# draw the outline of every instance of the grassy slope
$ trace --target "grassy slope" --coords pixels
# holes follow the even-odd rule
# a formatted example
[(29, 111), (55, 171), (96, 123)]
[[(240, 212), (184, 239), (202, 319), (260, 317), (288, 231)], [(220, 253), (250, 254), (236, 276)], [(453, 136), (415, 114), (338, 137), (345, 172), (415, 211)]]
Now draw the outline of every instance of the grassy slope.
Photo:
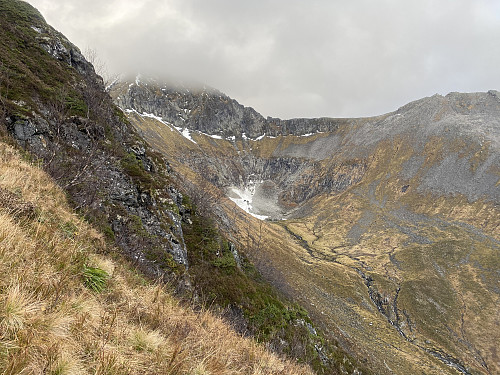
[[(67, 106), (71, 110), (71, 114), (80, 115), (85, 113), (87, 108), (83, 102), (83, 98), (76, 85), (70, 86), (67, 82), (76, 83), (75, 74), (55, 59), (50, 59), (45, 51), (41, 49), (36, 40), (38, 33), (28, 25), (44, 26), (48, 27), (40, 13), (28, 4), (21, 1), (13, 1), (1, 0), (0, 5), (0, 11), (2, 15), (0, 22), (0, 27), (2, 34), (0, 41), (0, 93), (3, 105), (23, 115), (30, 116), (32, 110), (36, 110), (39, 102), (46, 104), (57, 103), (57, 105)], [(21, 106), (17, 106), (14, 102), (23, 102)]]
[[(496, 343), (498, 339), (498, 295), (496, 291), (498, 263), (498, 211), (492, 203), (479, 200), (472, 203), (462, 196), (438, 197), (417, 191), (421, 177), (418, 173), (411, 181), (400, 179), (398, 172), (415, 151), (401, 137), (381, 144), (373, 152), (363, 181), (341, 195), (319, 196), (307, 204), (305, 218), (285, 222), (281, 225), (259, 222), (242, 214), (229, 202), (220, 198), (220, 205), (232, 218), (233, 226), (230, 230), (241, 246), (269, 279), (289, 292), (338, 337), (345, 339), (344, 345), (373, 364), (382, 372), (408, 373), (420, 370), (436, 374), (457, 372), (429, 353), (441, 351), (453, 357), (471, 373), (487, 373), (495, 370), (497, 365)], [(190, 173), (193, 181), (200, 181), (200, 177), (182, 163), (184, 152), (197, 150), (197, 146), (159, 123), (134, 117), (134, 124), (140, 128), (158, 149), (179, 161), (176, 168)], [(193, 136), (204, 152), (222, 159), (237, 152), (228, 141)], [(454, 146), (435, 138), (422, 152), (428, 168)], [(271, 155), (276, 147), (282, 147), (283, 141), (277, 138), (264, 140), (252, 146), (257, 154)], [(368, 295), (369, 290), (360, 272), (373, 279), (371, 291), (381, 302), (386, 315), (381, 314)], [(406, 339), (389, 323), (398, 320)], [(398, 289), (397, 306), (399, 317), (391, 307)], [(290, 232), (302, 237), (304, 241), (296, 241)], [(401, 187), (408, 184), (411, 188), (403, 193)], [(325, 161), (325, 168), (338, 161)], [(424, 237), (433, 243), (418, 243)], [(401, 213), (402, 206), (411, 214)], [(343, 333), (334, 331), (339, 326)], [(292, 142), (289, 136), (284, 142)]]
[[(107, 154), (106, 162), (117, 163), (116, 168), (120, 168), (136, 183), (140, 191), (155, 192), (165, 188), (172, 182), (163, 178), (162, 173), (147, 173), (142, 164), (134, 155), (126, 152), (123, 143), (141, 141), (135, 134), (125, 135), (119, 140), (113, 138), (116, 122), (109, 122), (109, 113), (114, 111), (104, 92), (88, 92), (89, 82), (83, 82), (77, 71), (44, 52), (36, 40), (41, 37), (31, 26), (44, 28), (43, 38), (53, 34), (69, 44), (63, 37), (49, 27), (38, 12), (23, 2), (0, 0), (1, 28), (7, 37), (0, 41), (1, 72), (0, 77), (0, 110), (24, 118), (32, 118), (36, 112), (44, 114), (40, 107), (48, 110), (49, 122), (53, 113), (59, 114), (61, 123), (67, 121), (74, 115), (82, 116), (104, 130), (96, 137), (100, 143), (95, 150)], [(250, 323), (250, 330), (262, 341), (280, 342), (281, 337), (287, 340), (285, 347), (279, 348), (273, 345), (276, 350), (312, 364), (319, 369), (323, 368), (305, 323), (309, 320), (302, 310), (286, 301), (264, 282), (247, 261), (242, 269), (238, 268), (227, 248), (227, 243), (208, 222), (197, 216), (193, 216), (193, 224), (185, 226), (186, 240), (192, 267), (190, 273), (198, 293), (203, 301), (209, 304), (215, 302), (224, 307), (228, 305), (239, 307)], [(136, 239), (147, 259), (169, 271), (183, 272), (183, 268), (176, 265), (166, 253), (149, 244), (152, 237), (142, 228), (139, 218), (134, 216), (129, 236)], [(82, 165), (77, 163), (81, 155), (63, 146), (63, 153), (60, 149), (54, 154), (62, 160), (50, 157), (53, 168), (61, 177), (58, 183), (65, 186), (64, 178), (71, 180), (73, 172), (78, 173)], [(110, 242), (115, 237), (101, 209), (88, 212), (86, 217), (102, 226)], [(83, 181), (77, 195), (84, 200), (91, 194), (99, 190), (99, 176), (93, 176), (94, 182)], [(102, 206), (111, 220), (115, 209), (122, 218), (128, 214), (118, 207), (112, 207), (106, 200)], [(73, 156), (75, 161), (67, 159), (66, 151)], [(75, 194), (69, 190), (68, 195), (70, 199), (75, 198)], [(161, 206), (158, 210), (179, 208)], [(124, 116), (121, 112), (115, 112), (116, 117)], [(99, 113), (101, 109), (106, 112), (104, 117)], [(149, 292), (141, 289), (139, 295)], [(109, 108), (101, 108), (104, 104), (109, 104)], [(223, 257), (216, 255), (220, 249)], [(161, 167), (161, 160), (155, 164)], [(322, 340), (315, 335), (314, 340)], [(93, 99), (91, 105), (86, 104)], [(167, 219), (165, 225), (170, 225)]]
[[(362, 183), (340, 196), (320, 197), (309, 207), (315, 207), (306, 220), (298, 220), (287, 225), (306, 239), (313, 250), (331, 257), (350, 268), (361, 270), (373, 278), (376, 291), (392, 303), (396, 291), (399, 287), (398, 305), (402, 330), (413, 343), (429, 350), (441, 350), (458, 359), (472, 373), (495, 371), (498, 359), (495, 348), (498, 341), (498, 292), (494, 292), (499, 278), (494, 274), (498, 268), (498, 212), (492, 203), (479, 200), (471, 203), (465, 197), (436, 197), (430, 194), (421, 194), (416, 191), (420, 181), (418, 175), (408, 183), (414, 189), (403, 194), (401, 187), (409, 182), (398, 179), (398, 171), (413, 152), (412, 148), (400, 140), (379, 145)], [(429, 166), (446, 152), (445, 148), (431, 147), (423, 153)], [(373, 314), (366, 308), (360, 310), (360, 318), (365, 320)], [(352, 228), (356, 228), (359, 238), (354, 240)], [(369, 337), (360, 338), (370, 343)], [(396, 320), (394, 312), (389, 319)], [(389, 341), (394, 339), (389, 335), (385, 339)], [(403, 314), (411, 317), (408, 322)]]
[[(259, 374), (284, 373), (309, 374), (309, 369), (279, 359), (251, 341), (238, 336), (223, 322), (206, 311), (196, 312), (179, 304), (164, 287), (147, 281), (130, 268), (120, 257), (111, 257), (102, 236), (71, 212), (63, 193), (44, 172), (22, 160), (12, 148), (0, 142), (0, 371), (5, 374), (25, 373), (75, 374), (84, 373), (107, 374), (139, 373), (190, 374)], [(98, 267), (110, 275), (101, 294), (87, 288), (83, 275), (85, 267)]]

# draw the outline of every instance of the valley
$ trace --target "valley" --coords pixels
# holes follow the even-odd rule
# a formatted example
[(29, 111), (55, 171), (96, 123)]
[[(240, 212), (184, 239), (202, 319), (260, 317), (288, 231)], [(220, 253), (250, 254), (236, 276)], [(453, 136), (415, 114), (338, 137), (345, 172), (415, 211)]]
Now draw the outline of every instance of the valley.
[(0, 214), (4, 228), (0, 247), (0, 353), (0, 373), (185, 374), (399, 374), (500, 374), (500, 92), (438, 94), (412, 102), (390, 113), (364, 118), (301, 118), (285, 120), (264, 116), (213, 88), (168, 83), (142, 75), (106, 84), (80, 50), (49, 24), (37, 10), (21, 0), (0, 0)]
[[(292, 120), (265, 119), (214, 90), (206, 89), (197, 91), (166, 86), (139, 78), (134, 82), (119, 83), (111, 91), (116, 103), (129, 113), (129, 119), (154, 148), (170, 158), (175, 170), (185, 177), (185, 188), (199, 196), (199, 202), (217, 218), (218, 227), (251, 258), (267, 279), (307, 309), (335, 341), (380, 373), (496, 373), (500, 367), (496, 344), (499, 340), (499, 250), (500, 102), (497, 92), (470, 94), (452, 93), (444, 97), (438, 95), (411, 103), (392, 113), (372, 118)], [(234, 204), (234, 189), (239, 189), (246, 213)]]

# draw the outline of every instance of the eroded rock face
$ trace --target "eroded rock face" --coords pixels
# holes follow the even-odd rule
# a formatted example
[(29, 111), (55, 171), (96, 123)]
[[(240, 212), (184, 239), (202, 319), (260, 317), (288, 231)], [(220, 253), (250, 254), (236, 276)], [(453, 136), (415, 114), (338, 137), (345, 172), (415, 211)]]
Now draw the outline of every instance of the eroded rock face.
[[(119, 118), (109, 95), (104, 91), (103, 79), (96, 74), (93, 66), (86, 60), (77, 47), (43, 21), (41, 17), (33, 20), (33, 43), (48, 54), (41, 57), (48, 60), (53, 59), (62, 63), (66, 81), (60, 89), (60, 97), (40, 99), (30, 98), (29, 116), (23, 115), (18, 111), (7, 109), (3, 121), (7, 130), (20, 145), (42, 160), (47, 170), (68, 193), (76, 207), (89, 214), (108, 235), (114, 238), (118, 246), (148, 274), (160, 276), (164, 271), (166, 263), (172, 258), (172, 264), (188, 267), (187, 251), (183, 236), (181, 222), (189, 219), (189, 210), (182, 203), (182, 194), (168, 183), (169, 163), (162, 158), (155, 158), (147, 144), (134, 136), (133, 129)], [(72, 113), (72, 106), (79, 104), (78, 114)], [(27, 100), (18, 102), (20, 107), (27, 106)], [(146, 249), (155, 249), (147, 254)]]
[(120, 108), (135, 110), (140, 113), (148, 113), (162, 118), (175, 126), (201, 132), (212, 135), (219, 135), (227, 138), (233, 136), (239, 139), (246, 137), (255, 139), (263, 135), (271, 136), (288, 135), (302, 135), (312, 133), (333, 131), (348, 120), (327, 118), (311, 119), (299, 119), (283, 120), (269, 117), (266, 119), (252, 108), (241, 105), (237, 101), (214, 89), (206, 87), (202, 88), (189, 88), (178, 85), (163, 85), (152, 79), (148, 79), (138, 76), (134, 81), (118, 83), (111, 87), (115, 101)]
[(283, 149), (272, 157), (260, 157), (251, 151), (252, 141), (261, 139), (265, 136), (272, 137), (291, 135), (309, 135), (321, 132), (331, 132), (352, 120), (334, 119), (303, 119), (283, 120), (272, 118), (265, 119), (251, 108), (245, 107), (216, 90), (206, 88), (197, 90), (183, 87), (162, 86), (153, 80), (144, 79), (139, 76), (133, 82), (119, 83), (111, 87), (111, 95), (122, 109), (157, 118), (174, 127), (216, 136), (225, 139), (243, 142), (244, 151), (228, 153), (223, 159), (210, 157), (209, 153), (192, 154), (183, 156), (184, 161), (211, 183), (225, 191), (232, 187), (242, 190), (252, 189), (254, 208), (255, 213), (274, 219), (279, 219), (302, 202), (319, 194), (332, 191), (339, 192), (345, 190), (360, 178), (333, 171), (326, 174), (322, 172), (319, 162), (329, 156), (337, 148), (330, 141), (304, 151), (304, 147), (294, 150)]

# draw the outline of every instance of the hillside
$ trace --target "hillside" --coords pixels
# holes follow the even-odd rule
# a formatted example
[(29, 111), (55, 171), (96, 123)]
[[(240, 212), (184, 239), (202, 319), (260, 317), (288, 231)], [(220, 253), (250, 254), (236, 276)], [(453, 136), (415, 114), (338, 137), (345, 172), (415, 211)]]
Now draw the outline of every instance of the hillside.
[[(25, 157), (43, 168), (64, 192), (72, 209), (103, 234), (106, 247), (117, 260), (123, 255), (133, 268), (149, 279), (172, 286), (177, 297), (199, 309), (209, 308), (224, 318), (234, 331), (264, 343), (270, 351), (310, 365), (319, 373), (346, 372), (369, 373), (334, 343), (328, 343), (303, 308), (288, 299), (265, 280), (237, 245), (217, 230), (212, 219), (205, 215), (201, 197), (186, 194), (182, 181), (190, 177), (175, 170), (167, 157), (153, 150), (135, 129), (105, 91), (102, 78), (95, 74), (93, 66), (84, 58), (79, 49), (44, 21), (40, 13), (23, 1), (0, 0), (0, 134), (2, 141), (23, 150)], [(135, 289), (139, 300), (150, 297), (147, 290)], [(43, 298), (59, 298), (56, 290), (56, 295), (36, 295), (42, 305), (47, 303)], [(22, 356), (17, 352), (21, 357), (6, 358), (5, 366), (13, 366)], [(240, 359), (242, 369), (254, 362)], [(117, 313), (128, 314), (117, 301)], [(31, 293), (30, 284), (26, 279), (22, 287)], [(40, 361), (46, 361), (47, 351), (40, 354)], [(205, 355), (218, 357), (206, 347)], [(209, 341), (221, 340), (213, 336), (206, 336)], [(190, 367), (186, 364), (180, 372), (187, 372)], [(75, 275), (83, 271), (77, 268), (73, 270)], [(220, 326), (221, 333), (230, 328)], [(126, 355), (134, 360), (133, 351)], [(162, 364), (158, 369), (150, 372), (161, 372)], [(4, 343), (9, 346), (10, 335)], [(39, 340), (45, 340), (42, 331)], [(193, 319), (199, 319), (201, 315), (194, 315)], [(6, 355), (16, 352), (9, 349)]]
[[(498, 92), (438, 95), (415, 101), (393, 112), (368, 119), (268, 119), (214, 89), (173, 86), (145, 77), (114, 83), (108, 96), (102, 80), (76, 46), (47, 24), (39, 12), (21, 0), (0, 0), (0, 133), (4, 158), (0, 201), (5, 221), (2, 256), (3, 277), (0, 287), (2, 336), (0, 358), (4, 372), (75, 372), (120, 373), (126, 372), (217, 373), (309, 373), (308, 369), (283, 362), (246, 339), (241, 341), (232, 331), (257, 339), (273, 352), (310, 365), (316, 373), (383, 374), (492, 374), (500, 372), (497, 344), (500, 340), (499, 214), (500, 182), (500, 101)], [(19, 161), (16, 151), (49, 174), (58, 188), (42, 173)], [(198, 312), (181, 306), (161, 285), (171, 285), (176, 297), (192, 304)], [(203, 310), (208, 307), (222, 315), (231, 328)], [(228, 346), (216, 344), (227, 339)]]
[(148, 281), (119, 256), (111, 256), (112, 250), (105, 242), (103, 235), (75, 215), (66, 201), (64, 192), (43, 171), (24, 160), (15, 149), (0, 141), (0, 275), (0, 369), (3, 374), (40, 373), (55, 374), (136, 374), (151, 373), (174, 374), (312, 374), (307, 367), (285, 361), (270, 353), (250, 339), (239, 336), (224, 322), (207, 311), (194, 312), (190, 307), (181, 305), (162, 284)]
[(498, 92), (438, 95), (413, 102), (391, 113), (371, 118), (349, 119), (266, 119), (215, 90), (173, 86), (140, 76), (133, 80), (115, 84), (110, 91), (114, 100), (128, 114), (128, 118), (156, 150), (169, 157), (175, 169), (184, 176), (183, 183), (187, 190), (202, 197), (206, 207), (217, 220), (219, 228), (242, 248), (268, 280), (305, 307), (329, 334), (329, 338), (338, 342), (352, 354), (365, 359), (377, 373), (489, 374), (498, 372), (500, 277), (499, 229), (500, 101)]

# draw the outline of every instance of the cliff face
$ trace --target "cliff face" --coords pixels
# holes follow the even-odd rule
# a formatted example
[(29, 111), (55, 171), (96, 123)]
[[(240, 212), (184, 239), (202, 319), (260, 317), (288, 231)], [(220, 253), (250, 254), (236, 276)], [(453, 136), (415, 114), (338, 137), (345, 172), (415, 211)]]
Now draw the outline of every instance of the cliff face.
[(180, 223), (186, 210), (182, 206), (182, 196), (168, 181), (169, 163), (162, 157), (151, 152), (146, 143), (135, 136), (132, 128), (104, 91), (103, 80), (95, 72), (93, 67), (82, 55), (79, 49), (68, 41), (64, 36), (45, 23), (43, 17), (26, 3), (15, 1), (2, 1), (0, 5), (2, 37), (0, 54), (2, 58), (1, 82), (2, 126), (22, 146), (41, 159), (47, 169), (60, 185), (67, 190), (76, 207), (82, 210), (92, 221), (96, 221), (123, 250), (149, 274), (157, 274), (159, 266), (152, 256), (145, 253), (145, 245), (166, 254), (182, 266), (187, 266), (187, 257)]
[[(127, 111), (131, 122), (156, 149), (169, 157), (176, 169), (186, 174), (185, 185), (202, 196), (222, 229), (254, 260), (263, 274), (284, 292), (301, 301), (345, 348), (368, 360), (378, 373), (492, 373), (497, 371), (496, 343), (500, 338), (497, 333), (500, 292), (498, 286), (500, 203), (500, 101), (498, 92), (438, 95), (413, 102), (385, 115), (361, 119), (311, 119), (281, 120), (261, 117), (219, 93), (178, 90), (153, 81), (139, 80), (115, 85), (111, 91), (112, 98)], [(288, 219), (280, 222), (256, 220), (236, 207), (230, 200), (258, 219)], [(245, 121), (245, 110), (252, 113), (251, 122)]]
[[(203, 194), (190, 198), (186, 193), (184, 183), (192, 176), (173, 169), (168, 156), (156, 152), (133, 126), (104, 90), (103, 81), (74, 45), (47, 24), (40, 13), (23, 1), (13, 0), (0, 0), (0, 139), (24, 150), (26, 157), (42, 166), (66, 192), (73, 208), (104, 233), (110, 246), (126, 255), (131, 264), (156, 280), (163, 280), (174, 286), (181, 295), (197, 304), (220, 308), (237, 331), (246, 335), (253, 335), (278, 353), (306, 362), (319, 371), (333, 372), (347, 369), (351, 373), (368, 373), (340, 348), (324, 342), (320, 332), (314, 328), (306, 311), (277, 293), (262, 277), (237, 246), (218, 231), (211, 219), (196, 213), (195, 206), (204, 204)], [(229, 112), (252, 124), (261, 121), (255, 112), (243, 110), (234, 100)], [(205, 126), (205, 121), (200, 117), (198, 126)], [(191, 101), (202, 103), (197, 96)], [(142, 110), (149, 110), (146, 103)]]
[(134, 81), (117, 83), (110, 88), (115, 97), (115, 102), (122, 108), (134, 109), (141, 113), (149, 113), (165, 119), (177, 127), (186, 128), (212, 135), (218, 135), (226, 138), (234, 136), (238, 139), (245, 136), (254, 139), (265, 134), (269, 136), (288, 135), (300, 135), (322, 131), (332, 131), (345, 121), (325, 118), (319, 119), (301, 119), (283, 120), (272, 118), (266, 119), (250, 107), (245, 107), (217, 90), (210, 88), (190, 88), (177, 85), (162, 84), (154, 79), (145, 78), (138, 75)]

